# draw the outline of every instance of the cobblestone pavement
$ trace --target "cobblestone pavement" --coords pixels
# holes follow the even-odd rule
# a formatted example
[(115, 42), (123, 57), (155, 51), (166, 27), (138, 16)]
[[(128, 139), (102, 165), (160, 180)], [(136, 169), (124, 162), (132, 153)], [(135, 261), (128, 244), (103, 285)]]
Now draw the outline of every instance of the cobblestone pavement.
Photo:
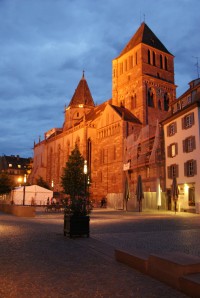
[(175, 216), (171, 213), (146, 213), (138, 214), (134, 213), (108, 210), (94, 210), (91, 215), (91, 238), (76, 238), (72, 239), (63, 236), (63, 214), (37, 212), (36, 218), (21, 218), (0, 213), (0, 297), (5, 298), (9, 297), (14, 298), (72, 297), (91, 298), (103, 297), (107, 298), (122, 297), (148, 298), (155, 297), (187, 297), (187, 296), (150, 277), (145, 275), (114, 260), (114, 248), (125, 248), (130, 250), (141, 249), (149, 252), (163, 250), (179, 250), (200, 256), (199, 234), (200, 230), (200, 215), (179, 214)]

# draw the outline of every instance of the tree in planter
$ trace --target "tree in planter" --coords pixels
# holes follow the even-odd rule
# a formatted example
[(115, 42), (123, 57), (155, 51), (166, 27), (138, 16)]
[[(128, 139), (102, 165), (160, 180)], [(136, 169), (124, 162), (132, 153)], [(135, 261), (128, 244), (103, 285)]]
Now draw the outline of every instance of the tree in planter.
[(66, 194), (70, 196), (70, 201), (67, 205), (66, 203), (65, 211), (71, 214), (76, 215), (86, 215), (90, 213), (91, 209), (89, 202), (90, 201), (85, 198), (89, 196), (85, 192), (86, 188), (86, 184), (85, 175), (83, 172), (84, 164), (84, 159), (79, 150), (77, 144), (74, 149), (71, 153), (64, 169), (64, 172), (61, 178), (61, 184), (64, 190), (65, 194)]

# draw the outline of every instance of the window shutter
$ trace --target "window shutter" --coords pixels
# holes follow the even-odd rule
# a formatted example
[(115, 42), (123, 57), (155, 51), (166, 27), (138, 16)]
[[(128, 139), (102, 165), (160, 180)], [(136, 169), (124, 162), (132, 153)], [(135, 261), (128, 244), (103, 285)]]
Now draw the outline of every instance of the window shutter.
[(188, 174), (188, 170), (187, 172), (188, 164), (186, 161), (184, 164), (184, 176), (186, 176), (187, 178)]
[(187, 152), (189, 152), (188, 142), (189, 142), (188, 138), (186, 139), (185, 140), (185, 152), (189, 153)]
[(171, 179), (172, 177), (172, 175), (171, 166), (168, 166), (167, 168), (168, 174), (168, 178)]
[(195, 112), (191, 113), (191, 120), (193, 126), (194, 123), (194, 113)]
[(192, 141), (192, 145), (194, 151), (196, 149), (196, 145), (195, 136), (193, 136)]
[(183, 140), (183, 152), (186, 152), (186, 140)]
[(175, 153), (177, 156), (178, 152), (178, 145), (179, 144), (175, 143)]
[(168, 146), (167, 149), (167, 156), (170, 157), (171, 157), (171, 146)]
[(169, 136), (169, 124), (167, 127), (167, 136)]
[(180, 166), (176, 165), (176, 176), (178, 179), (179, 175), (179, 167)]
[(197, 161), (195, 160), (193, 160), (193, 163), (194, 175), (197, 175)]
[(174, 122), (174, 133), (177, 133), (177, 124), (178, 123)]

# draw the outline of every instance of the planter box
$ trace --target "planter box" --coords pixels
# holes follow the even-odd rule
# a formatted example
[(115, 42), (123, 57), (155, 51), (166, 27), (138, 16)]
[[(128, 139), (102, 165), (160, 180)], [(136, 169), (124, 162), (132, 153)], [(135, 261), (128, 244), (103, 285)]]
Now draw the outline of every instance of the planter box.
[(14, 205), (4, 204), (0, 204), (0, 211), (10, 214), (20, 217), (35, 217), (35, 206), (26, 206)]
[(81, 236), (85, 235), (88, 237), (89, 237), (90, 229), (89, 223), (90, 221), (90, 217), (88, 216), (82, 216), (66, 215), (65, 213), (64, 218), (64, 236), (68, 235), (67, 234), (71, 237), (76, 236)]

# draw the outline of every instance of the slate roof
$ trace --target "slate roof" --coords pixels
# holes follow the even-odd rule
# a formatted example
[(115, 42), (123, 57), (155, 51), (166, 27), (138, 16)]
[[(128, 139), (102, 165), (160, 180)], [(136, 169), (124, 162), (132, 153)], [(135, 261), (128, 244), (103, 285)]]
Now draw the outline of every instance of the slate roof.
[(172, 55), (161, 42), (146, 24), (143, 22), (137, 31), (133, 36), (125, 47), (122, 51), (119, 56), (120, 56), (126, 53), (132, 49), (137, 45), (141, 43), (148, 45), (166, 53)]
[(71, 100), (69, 104), (69, 106), (72, 106), (81, 104), (89, 106), (95, 106), (91, 93), (86, 80), (84, 76), (84, 72), (83, 71), (83, 75), (77, 87)]
[(141, 121), (135, 116), (127, 109), (123, 107), (120, 107), (112, 105), (110, 106), (117, 112), (119, 116), (123, 118), (125, 121), (132, 122), (136, 123), (141, 124)]
[(86, 121), (93, 121), (99, 117), (104, 110), (106, 106), (107, 102), (105, 102), (96, 107), (87, 114), (86, 115)]
[(25, 169), (30, 162), (30, 158), (22, 158), (18, 156), (13, 156), (15, 155), (7, 156), (5, 155), (0, 157), (0, 168), (3, 169), (9, 169), (9, 164), (13, 165), (10, 167), (13, 169), (18, 169), (19, 171), (18, 165), (21, 165), (21, 170)]

